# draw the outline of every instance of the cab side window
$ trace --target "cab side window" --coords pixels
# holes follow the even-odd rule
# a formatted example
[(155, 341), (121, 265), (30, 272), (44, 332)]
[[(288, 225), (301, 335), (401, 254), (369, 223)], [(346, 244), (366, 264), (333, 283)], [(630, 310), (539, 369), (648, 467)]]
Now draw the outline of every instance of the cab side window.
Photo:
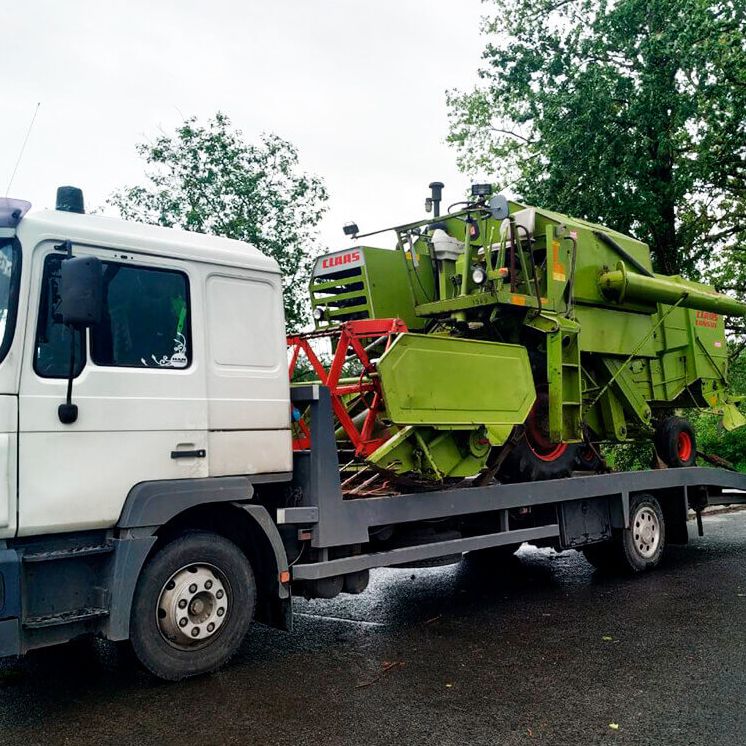
[(91, 330), (90, 356), (93, 362), (99, 366), (167, 368), (187, 368), (191, 362), (191, 332), (190, 328), (188, 282), (184, 274), (176, 271), (146, 268), (114, 263), (104, 263), (104, 309), (102, 322)]
[[(192, 358), (188, 279), (182, 272), (133, 266), (111, 262), (103, 262), (104, 282), (104, 309), (101, 323), (90, 330), (90, 358), (96, 366), (179, 369), (189, 367)], [(47, 378), (66, 378), (69, 372), (72, 331), (63, 324), (59, 310), (59, 289), (61, 256), (51, 255), (45, 258), (33, 368), (39, 376)], [(75, 331), (75, 376), (80, 373), (87, 361), (83, 333)]]

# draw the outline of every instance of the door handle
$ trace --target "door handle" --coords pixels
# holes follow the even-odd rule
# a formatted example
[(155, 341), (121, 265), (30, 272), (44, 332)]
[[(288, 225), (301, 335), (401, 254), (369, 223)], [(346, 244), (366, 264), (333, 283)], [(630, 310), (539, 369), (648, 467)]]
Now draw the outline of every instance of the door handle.
[(171, 459), (186, 458), (206, 458), (206, 449), (198, 449), (196, 450), (179, 450), (171, 451)]

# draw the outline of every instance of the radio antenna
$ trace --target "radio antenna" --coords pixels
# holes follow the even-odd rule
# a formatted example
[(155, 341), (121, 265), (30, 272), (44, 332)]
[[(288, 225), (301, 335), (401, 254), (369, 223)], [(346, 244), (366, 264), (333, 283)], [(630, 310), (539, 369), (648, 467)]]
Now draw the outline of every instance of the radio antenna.
[(40, 105), (39, 101), (36, 106), (24, 139), (16, 162), (5, 193), (5, 197), (7, 197), (24, 153), (30, 135), (37, 116)]

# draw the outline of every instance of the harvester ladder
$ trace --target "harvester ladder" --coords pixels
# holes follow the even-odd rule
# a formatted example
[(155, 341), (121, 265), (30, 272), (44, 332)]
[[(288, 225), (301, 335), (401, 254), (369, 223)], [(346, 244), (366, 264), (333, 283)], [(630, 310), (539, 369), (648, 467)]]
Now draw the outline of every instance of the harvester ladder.
[(553, 333), (547, 335), (548, 374), (549, 392), (549, 423), (550, 437), (553, 442), (561, 442), (569, 440), (577, 440), (580, 429), (582, 400), (580, 354), (577, 325), (559, 318), (559, 328)]

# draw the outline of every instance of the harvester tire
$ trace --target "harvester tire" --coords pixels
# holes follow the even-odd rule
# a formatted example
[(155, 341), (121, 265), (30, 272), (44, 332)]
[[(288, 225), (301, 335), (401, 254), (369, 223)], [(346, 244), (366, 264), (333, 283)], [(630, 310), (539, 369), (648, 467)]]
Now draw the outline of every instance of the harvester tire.
[(659, 564), (665, 548), (666, 536), (665, 522), (663, 512), (657, 499), (651, 495), (643, 493), (636, 496), (630, 501), (630, 527), (622, 530), (616, 530), (609, 541), (589, 545), (581, 550), (586, 558), (595, 568), (602, 572), (620, 574), (634, 574), (654, 569)]
[(672, 416), (664, 419), (657, 426), (654, 439), (656, 451), (661, 460), (669, 467), (676, 468), (694, 466), (697, 456), (696, 437), (694, 431), (689, 421), (680, 417)]
[(582, 444), (559, 444), (554, 452), (543, 454), (539, 453), (528, 441), (524, 436), (513, 448), (502, 467), (499, 476), (501, 481), (514, 482), (537, 481), (568, 477), (576, 467), (577, 461)]
[(576, 465), (582, 444), (556, 443), (549, 438), (549, 394), (547, 384), (540, 384), (537, 388), (535, 402), (525, 422), (523, 434), (518, 442), (512, 447), (497, 476), (501, 481), (512, 482), (539, 481), (570, 476)]

